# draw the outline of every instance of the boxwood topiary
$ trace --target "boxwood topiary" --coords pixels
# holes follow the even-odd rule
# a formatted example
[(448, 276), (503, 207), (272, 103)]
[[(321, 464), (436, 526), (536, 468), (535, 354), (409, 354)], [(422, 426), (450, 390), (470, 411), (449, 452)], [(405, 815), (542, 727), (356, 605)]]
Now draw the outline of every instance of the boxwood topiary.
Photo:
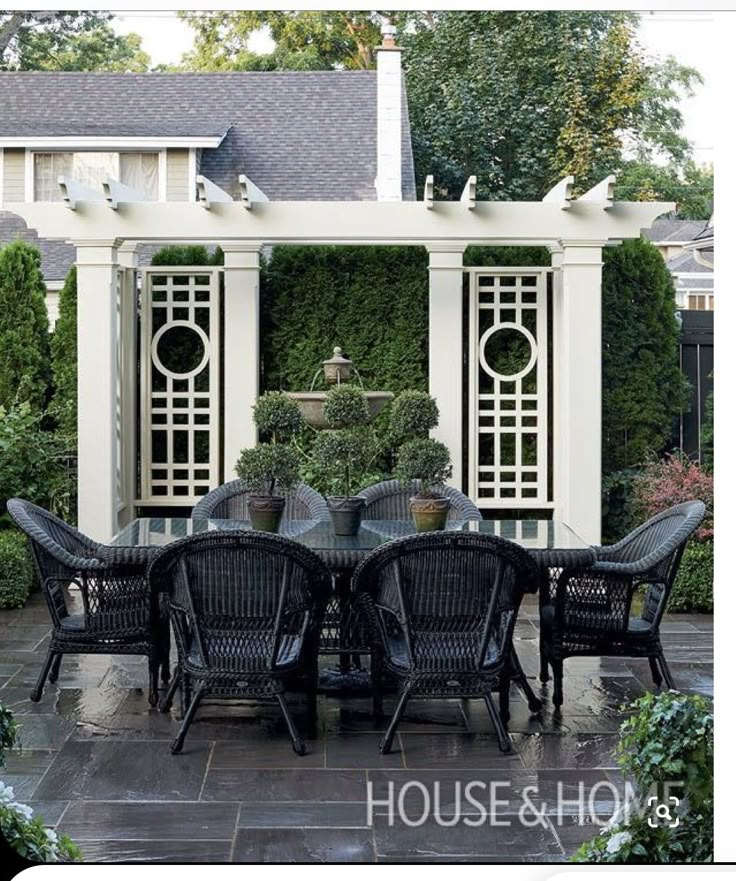
[(421, 484), (421, 496), (431, 497), (435, 491), (441, 488), (452, 475), (452, 468), (449, 451), (446, 445), (434, 439), (428, 438), (420, 438), (404, 442), (398, 453), (395, 473), (397, 478), (402, 484), (407, 485), (413, 480), (419, 480)]
[(272, 444), (262, 444), (242, 450), (235, 469), (246, 488), (252, 495), (273, 496), (278, 492), (288, 492), (299, 482), (299, 457), (295, 448), (287, 444), (274, 443)]
[(714, 544), (713, 539), (704, 541), (691, 541), (685, 549), (667, 609), (671, 612), (713, 612), (713, 590)]
[(0, 608), (15, 609), (23, 607), (32, 589), (34, 582), (34, 572), (26, 537), (17, 530), (2, 530), (0, 534)]
[(302, 414), (296, 401), (279, 392), (267, 392), (259, 398), (253, 407), (253, 419), (259, 430), (275, 442), (285, 442), (290, 440), (304, 428), (305, 424)]
[(358, 387), (350, 385), (336, 385), (327, 394), (324, 405), (324, 415), (327, 422), (331, 427), (339, 429), (356, 427), (366, 425), (370, 420), (370, 414), (367, 400), (363, 392)]
[(427, 393), (419, 390), (405, 390), (398, 395), (392, 406), (390, 420), (391, 433), (396, 440), (404, 440), (410, 438), (425, 436), (432, 429), (438, 425), (439, 417), (439, 410), (435, 399)]

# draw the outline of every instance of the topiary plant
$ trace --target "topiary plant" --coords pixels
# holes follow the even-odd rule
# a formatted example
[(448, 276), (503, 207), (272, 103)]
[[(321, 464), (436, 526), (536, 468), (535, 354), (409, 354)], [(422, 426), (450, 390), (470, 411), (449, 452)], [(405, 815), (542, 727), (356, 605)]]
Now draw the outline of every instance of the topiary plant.
[(359, 387), (345, 384), (333, 386), (326, 396), (324, 406), (324, 417), (332, 429), (341, 429), (352, 428), (368, 424), (370, 420), (370, 414), (367, 400), (365, 395)]
[(433, 438), (419, 438), (405, 442), (398, 453), (395, 471), (396, 478), (406, 486), (414, 480), (421, 481), (421, 490), (416, 496), (422, 498), (435, 498), (439, 496), (439, 491), (452, 475), (451, 457), (447, 446)]
[(0, 531), (0, 608), (15, 609), (23, 607), (32, 589), (34, 582), (34, 572), (26, 538), (22, 533), (14, 529)]
[(252, 495), (274, 497), (278, 492), (287, 493), (299, 482), (299, 458), (297, 452), (292, 446), (280, 443), (262, 444), (242, 450), (235, 469), (246, 488)]
[(287, 442), (304, 429), (305, 423), (302, 414), (296, 401), (279, 392), (267, 392), (257, 400), (253, 408), (253, 419), (260, 432), (268, 437), (272, 443)]
[(377, 451), (376, 443), (372, 432), (364, 428), (355, 428), (320, 432), (315, 439), (311, 454), (314, 465), (327, 478), (335, 481), (343, 498), (350, 498), (363, 487), (364, 476), (369, 470)]
[(407, 390), (400, 393), (393, 403), (390, 416), (390, 427), (391, 433), (395, 440), (400, 441), (423, 436), (438, 425), (439, 417), (439, 411), (435, 399), (427, 393), (419, 390)]

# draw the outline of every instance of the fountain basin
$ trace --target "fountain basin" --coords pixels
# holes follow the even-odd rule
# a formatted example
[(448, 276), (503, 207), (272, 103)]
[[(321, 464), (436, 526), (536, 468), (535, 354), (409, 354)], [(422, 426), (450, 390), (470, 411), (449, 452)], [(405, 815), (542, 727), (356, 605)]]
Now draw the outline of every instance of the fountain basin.
[[(307, 392), (285, 392), (286, 395), (296, 401), (306, 422), (315, 429), (326, 429), (331, 428), (324, 417), (324, 405), (328, 392), (324, 391), (311, 391)], [(366, 391), (364, 395), (367, 400), (371, 420), (375, 418), (394, 396), (392, 392)]]

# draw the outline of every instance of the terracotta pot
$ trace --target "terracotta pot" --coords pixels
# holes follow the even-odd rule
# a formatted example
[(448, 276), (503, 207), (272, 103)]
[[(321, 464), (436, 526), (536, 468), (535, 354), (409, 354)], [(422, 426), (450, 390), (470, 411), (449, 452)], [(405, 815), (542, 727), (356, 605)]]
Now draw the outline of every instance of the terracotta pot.
[(335, 534), (348, 536), (356, 535), (359, 530), (365, 501), (362, 497), (329, 497), (325, 500), (332, 520)]
[(410, 497), (410, 509), (418, 533), (427, 532), (445, 529), (450, 506), (450, 501), (446, 498), (432, 498)]
[(278, 533), (286, 501), (285, 497), (257, 496), (249, 496), (247, 504), (250, 522), (254, 530), (274, 533)]

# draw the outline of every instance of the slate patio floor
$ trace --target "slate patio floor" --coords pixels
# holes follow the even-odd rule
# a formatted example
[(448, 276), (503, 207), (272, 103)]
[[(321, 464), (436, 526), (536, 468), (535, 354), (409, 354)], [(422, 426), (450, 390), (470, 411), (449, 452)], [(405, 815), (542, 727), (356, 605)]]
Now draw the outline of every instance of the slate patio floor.
[[(0, 612), (0, 700), (12, 709), (21, 724), (22, 751), (12, 754), (0, 778), (52, 825), (73, 837), (89, 861), (507, 861), (562, 861), (596, 830), (591, 824), (580, 825), (570, 798), (601, 783), (621, 784), (611, 756), (621, 715), (618, 706), (652, 688), (647, 661), (576, 659), (566, 663), (565, 704), (559, 717), (551, 712), (551, 690), (540, 688), (546, 707), (540, 717), (530, 717), (525, 704), (513, 694), (510, 726), (515, 748), (510, 756), (500, 754), (484, 708), (478, 701), (411, 702), (390, 756), (378, 753), (379, 730), (374, 725), (366, 697), (319, 697), (319, 735), (303, 759), (293, 753), (282, 722), (272, 708), (205, 704), (192, 728), (183, 754), (171, 757), (167, 746), (177, 727), (177, 705), (170, 717), (149, 709), (145, 693), (145, 664), (141, 658), (92, 656), (66, 657), (57, 684), (48, 686), (40, 704), (28, 700), (48, 641), (47, 613), (40, 595), (34, 595), (25, 610)], [(712, 616), (679, 615), (668, 617), (663, 627), (666, 652), (677, 683), (684, 692), (712, 695)], [(482, 782), (485, 794), (494, 780), (509, 806), (500, 808), (495, 824), (443, 826), (454, 803), (455, 783)], [(440, 809), (421, 826), (408, 825), (379, 805), (369, 826), (366, 802), (368, 783), (376, 800), (386, 799), (392, 783), (394, 796), (410, 781), (418, 782), (405, 790), (404, 809), (408, 819), (415, 822), (424, 809), (423, 783)], [(517, 629), (517, 649), (530, 678), (537, 674), (535, 605), (524, 605)], [(538, 787), (537, 807), (544, 803), (551, 820), (527, 827), (517, 816), (527, 786)], [(612, 794), (601, 785), (593, 807), (602, 820), (612, 811)], [(463, 801), (464, 817), (479, 816)], [(296, 697), (297, 721), (304, 715)]]

